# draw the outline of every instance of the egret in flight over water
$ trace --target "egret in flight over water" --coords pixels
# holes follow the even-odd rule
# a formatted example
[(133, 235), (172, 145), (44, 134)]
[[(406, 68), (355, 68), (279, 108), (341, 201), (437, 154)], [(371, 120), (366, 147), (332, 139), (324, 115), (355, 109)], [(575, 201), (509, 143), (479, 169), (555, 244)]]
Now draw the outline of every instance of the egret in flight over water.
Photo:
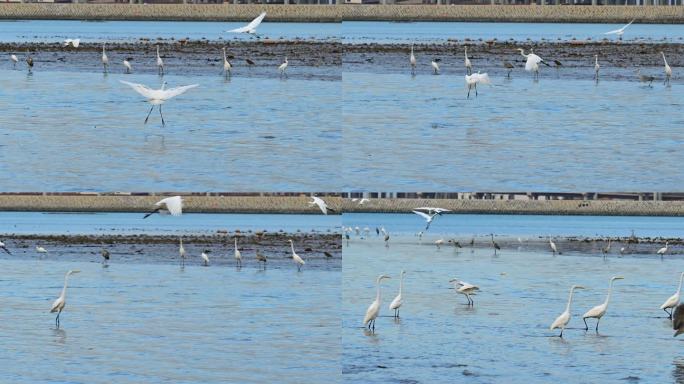
[(597, 320), (595, 331), (598, 333), (598, 329), (600, 320), (605, 314), (607, 311), (609, 301), (611, 297), (613, 286), (615, 280), (625, 279), (621, 276), (615, 276), (610, 279), (609, 288), (607, 296), (603, 304), (594, 307), (588, 311), (583, 315), (583, 320), (585, 324), (585, 330), (588, 330), (588, 325), (586, 321), (587, 318), (596, 318)]
[(430, 225), (434, 219), (438, 214), (439, 213), (427, 213), (417, 210), (412, 210), (412, 214), (413, 213), (420, 216), (426, 220), (426, 225), (425, 229), (426, 231), (429, 229)]
[(320, 198), (316, 196), (311, 196), (312, 199), (313, 200), (307, 203), (311, 206), (316, 205), (321, 210), (324, 215), (328, 215), (328, 211), (333, 212), (337, 212), (333, 209), (328, 207), (327, 203), (323, 200)]
[(241, 33), (256, 34), (257, 30), (256, 32), (257, 27), (261, 24), (266, 15), (266, 12), (263, 12), (248, 24), (246, 26), (226, 31), (228, 32), (237, 33)]
[(138, 93), (147, 99), (147, 102), (151, 104), (152, 106), (144, 122), (147, 123), (150, 115), (155, 106), (159, 106), (159, 110), (163, 127), (165, 124), (161, 108), (162, 104), (174, 97), (178, 96), (193, 88), (198, 87), (198, 84), (194, 84), (185, 86), (181, 86), (173, 88), (165, 89), (166, 82), (163, 83), (161, 89), (151, 89), (142, 84), (133, 83), (126, 81), (120, 80), (120, 82), (129, 86)]
[(560, 315), (556, 319), (552, 324), (549, 329), (552, 330), (557, 328), (561, 329), (560, 337), (562, 338), (563, 332), (565, 328), (569, 322), (571, 318), (570, 309), (573, 297), (574, 291), (577, 289), (584, 289), (584, 287), (576, 285), (571, 286), (568, 300), (565, 311)]
[(64, 281), (64, 285), (62, 291), (60, 295), (53, 303), (50, 312), (52, 313), (57, 312), (57, 315), (55, 321), (56, 326), (59, 327), (60, 320), (59, 319), (60, 315), (64, 308), (66, 303), (66, 293), (68, 282), (68, 278), (73, 274), (79, 273), (79, 270), (69, 270), (65, 275)]
[(171, 197), (165, 198), (155, 203), (156, 208), (152, 211), (146, 214), (143, 218), (146, 218), (155, 213), (165, 214), (168, 213), (174, 216), (181, 216), (182, 212), (183, 201), (181, 196), (175, 196)]
[(377, 287), (377, 291), (375, 300), (371, 303), (367, 310), (363, 320), (363, 324), (370, 330), (375, 331), (375, 321), (379, 314), (381, 301), (381, 289), (380, 284), (383, 279), (390, 279), (390, 277), (386, 275), (379, 275), (376, 281)]
[(625, 30), (636, 20), (634, 19), (632, 19), (629, 23), (618, 29), (610, 31), (605, 33), (606, 35), (613, 34), (617, 35), (619, 40), (621, 40), (623, 35), (624, 35)]

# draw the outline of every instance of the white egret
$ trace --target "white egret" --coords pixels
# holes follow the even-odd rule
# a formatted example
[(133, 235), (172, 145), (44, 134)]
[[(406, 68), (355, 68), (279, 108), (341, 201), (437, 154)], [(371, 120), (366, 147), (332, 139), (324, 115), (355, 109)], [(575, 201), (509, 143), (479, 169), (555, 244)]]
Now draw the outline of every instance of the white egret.
[(159, 45), (157, 45), (156, 48), (156, 64), (158, 68), (158, 74), (163, 76), (164, 74), (164, 64), (159, 52)]
[(34, 65), (34, 61), (29, 52), (25, 60), (27, 64), (28, 72), (31, 73), (32, 73), (32, 69)]
[(64, 285), (62, 291), (60, 295), (53, 303), (50, 312), (51, 313), (57, 312), (57, 315), (55, 321), (57, 327), (59, 327), (59, 319), (60, 315), (64, 308), (66, 303), (66, 292), (68, 283), (68, 279), (70, 275), (75, 274), (81, 272), (78, 270), (69, 270), (65, 275), (64, 281)]
[(437, 59), (433, 59), (431, 62), (431, 66), (433, 70), (433, 74), (436, 75), (438, 75), (440, 70), (439, 64), (438, 63), (442, 60), (438, 58)]
[[(667, 313), (669, 318), (672, 319), (672, 309), (679, 304), (682, 285), (682, 282), (684, 278), (684, 272), (681, 273), (677, 291), (664, 302), (659, 308), (663, 310)], [(670, 312), (666, 311), (670, 308)]]
[(665, 246), (659, 249), (658, 248), (657, 254), (661, 256), (661, 257), (667, 253), (669, 249), (669, 243), (667, 240)]
[(595, 73), (595, 79), (598, 83), (599, 76), (600, 64), (599, 66), (598, 59), (598, 55), (595, 55), (595, 63), (594, 67)]
[(518, 48), (518, 49), (523, 57), (526, 58), (525, 70), (529, 72), (534, 72), (534, 77), (538, 79), (539, 75), (539, 63), (545, 63), (543, 59), (531, 51), (529, 54), (525, 54), (523, 48)]
[(74, 48), (78, 48), (80, 44), (80, 39), (65, 39), (63, 45), (65, 47), (71, 46)]
[(368, 202), (370, 201), (370, 200), (366, 198), (363, 198), (359, 200), (358, 205), (363, 205)]
[(208, 266), (209, 262), (209, 258), (207, 254), (208, 251), (205, 250), (205, 251), (200, 254), (202, 255), (200, 255), (203, 260), (204, 264), (204, 266)]
[(569, 322), (571, 318), (570, 309), (573, 297), (574, 291), (577, 289), (584, 289), (584, 287), (576, 285), (571, 286), (568, 300), (565, 311), (560, 315), (556, 319), (552, 324), (549, 329), (552, 330), (557, 328), (561, 329), (560, 337), (562, 338), (563, 332), (565, 328)]
[(279, 64), (278, 70), (280, 74), (281, 78), (283, 76), (287, 77), (286, 70), (288, 66), (288, 60), (286, 56), (284, 61), (280, 66)]
[(132, 71), (132, 67), (130, 63), (130, 61), (133, 59), (129, 58), (127, 58), (123, 60), (123, 67), (124, 65), (126, 72), (124, 73), (130, 74)]
[(242, 265), (242, 257), (237, 245), (237, 237), (235, 237), (234, 240), (234, 257), (236, 261), (236, 265), (237, 267), (241, 267)]
[(606, 314), (609, 302), (611, 297), (613, 286), (614, 281), (624, 279), (624, 277), (620, 276), (615, 276), (610, 279), (608, 292), (605, 300), (603, 304), (594, 307), (588, 311), (583, 315), (583, 320), (585, 324), (585, 331), (588, 330), (588, 325), (586, 321), (587, 318), (597, 318), (596, 328), (595, 329), (598, 334), (598, 330), (600, 319)]
[(367, 310), (363, 320), (363, 324), (370, 330), (375, 331), (375, 321), (379, 314), (381, 301), (381, 289), (380, 284), (383, 279), (390, 279), (390, 277), (386, 275), (379, 275), (376, 281), (377, 287), (377, 291), (375, 300), (371, 303)]
[(193, 88), (200, 86), (197, 84), (175, 87), (176, 88), (165, 89), (166, 82), (163, 83), (161, 89), (151, 89), (144, 85), (120, 80), (120, 82), (129, 86), (138, 93), (147, 99), (147, 102), (151, 104), (152, 106), (146, 118), (144, 123), (147, 123), (150, 115), (155, 106), (159, 106), (159, 110), (162, 122), (162, 125), (165, 125), (161, 108), (162, 104), (174, 97), (178, 96)]
[(299, 255), (295, 253), (294, 247), (292, 239), (287, 240), (290, 242), (292, 253), (292, 258), (297, 265), (298, 271), (301, 271), (301, 267), (305, 264), (305, 262)]
[(417, 63), (416, 58), (414, 54), (414, 46), (415, 45), (411, 44), (411, 48), (409, 61), (410, 63), (411, 69), (411, 73), (415, 75), (415, 71)]
[(412, 210), (412, 214), (413, 213), (420, 216), (426, 220), (426, 226), (425, 230), (427, 231), (429, 229), (430, 225), (434, 219), (438, 214), (437, 213), (433, 213), (431, 214), (416, 210)]
[(311, 206), (316, 205), (321, 210), (324, 215), (327, 215), (328, 211), (333, 212), (337, 212), (333, 209), (328, 207), (327, 203), (323, 200), (320, 198), (315, 196), (311, 196), (312, 199), (313, 200), (307, 203)]
[(671, 82), (670, 81), (672, 74), (672, 70), (668, 63), (664, 54), (662, 51), (660, 52), (662, 56), (664, 61), (664, 65), (665, 79), (664, 84), (667, 85)]
[(443, 240), (445, 239), (440, 239), (436, 240), (434, 244), (436, 245), (439, 250), (441, 247), (441, 245), (443, 245), (445, 241)]
[(472, 65), (467, 53), (467, 46), (464, 47), (465, 51), (464, 56), (465, 58), (464, 63), (467, 73), (467, 75), (471, 75), (472, 73)]
[(462, 281), (457, 278), (452, 278), (449, 282), (454, 284), (454, 289), (459, 293), (463, 295), (467, 298), (469, 307), (474, 305), (474, 301), (471, 296), (475, 294), (479, 289), (479, 287), (475, 285)]
[(35, 250), (36, 248), (37, 253), (45, 254), (49, 253), (48, 250), (41, 246), (36, 246)]
[(238, 28), (226, 31), (227, 32), (237, 33), (241, 33), (256, 34), (256, 30), (257, 28), (261, 23), (265, 17), (267, 12), (263, 12), (248, 24), (245, 26)]
[(155, 203), (156, 208), (152, 211), (146, 214), (143, 218), (146, 218), (155, 213), (166, 214), (167, 212), (173, 216), (178, 216), (182, 215), (183, 200), (181, 196), (175, 196), (171, 197), (165, 198)]
[(232, 66), (230, 62), (228, 61), (226, 53), (226, 48), (224, 47), (222, 48), (223, 52), (223, 68), (224, 74), (227, 78), (231, 76), (231, 72)]
[(605, 255), (606, 255), (610, 253), (611, 247), (612, 239), (609, 239), (607, 246), (601, 249), (602, 253)]
[(483, 74), (479, 72), (471, 75), (465, 75), (465, 83), (468, 90), (467, 94), (467, 98), (469, 98), (470, 92), (473, 87), (477, 98), (478, 93), (477, 88), (477, 84), (491, 84), (490, 79), (487, 73), (483, 73)]
[(103, 44), (102, 49), (102, 55), (101, 59), (103, 66), (103, 70), (106, 74), (108, 70), (109, 61), (105, 51), (105, 44)]
[(619, 38), (621, 40), (624, 33), (627, 27), (629, 27), (635, 20), (636, 19), (632, 19), (629, 23), (618, 29), (610, 31), (605, 33), (606, 35), (610, 34), (614, 34), (618, 36), (618, 40)]
[(7, 253), (11, 255), (11, 253), (7, 247), (4, 242), (0, 241), (0, 249), (4, 250)]
[(183, 241), (182, 238), (179, 238), (179, 253), (181, 260), (181, 265), (185, 266), (184, 265), (186, 256), (186, 251), (183, 245)]
[(684, 332), (684, 304), (679, 304), (674, 311), (672, 323), (673, 327), (675, 331), (673, 338)]
[(11, 60), (13, 64), (13, 68), (15, 68), (17, 63), (18, 63), (19, 59), (18, 58), (15, 54), (11, 54), (10, 56), (10, 60)]
[(559, 253), (556, 245), (554, 241), (550, 238), (549, 240), (549, 244), (554, 256), (555, 256), (556, 253)]
[(400, 283), (399, 292), (397, 296), (396, 296), (390, 304), (389, 307), (390, 310), (394, 310), (394, 317), (397, 318), (399, 317), (399, 310), (403, 303), (403, 299), (402, 295), (403, 289), (403, 282), (404, 276), (406, 272), (403, 269), (400, 274)]

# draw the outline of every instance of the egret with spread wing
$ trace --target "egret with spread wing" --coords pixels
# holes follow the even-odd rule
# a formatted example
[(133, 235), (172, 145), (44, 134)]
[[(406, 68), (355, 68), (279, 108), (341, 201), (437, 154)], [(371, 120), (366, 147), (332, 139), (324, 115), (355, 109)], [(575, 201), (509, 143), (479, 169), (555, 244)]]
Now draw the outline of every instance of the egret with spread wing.
[(310, 196), (313, 200), (307, 203), (311, 206), (315, 205), (319, 207), (319, 208), (325, 216), (326, 215), (328, 214), (328, 211), (333, 212), (337, 212), (333, 209), (328, 207), (327, 203), (323, 200), (321, 198), (314, 196)]
[(194, 84), (185, 86), (181, 86), (173, 88), (165, 89), (166, 83), (165, 81), (160, 89), (152, 89), (142, 84), (133, 83), (126, 81), (120, 80), (120, 82), (129, 86), (138, 93), (146, 98), (148, 103), (150, 103), (152, 106), (144, 122), (147, 123), (150, 115), (155, 106), (159, 105), (159, 110), (162, 122), (162, 125), (165, 125), (161, 108), (161, 105), (172, 98), (180, 95), (191, 89), (199, 86), (198, 84)]
[(415, 210), (411, 212), (420, 216), (426, 220), (426, 226), (425, 230), (427, 231), (435, 216), (439, 215), (436, 213), (429, 214), (421, 211)]
[(240, 33), (256, 34), (256, 30), (257, 28), (261, 23), (265, 17), (266, 16), (266, 12), (262, 12), (260, 15), (253, 20), (247, 25), (243, 27), (238, 28), (227, 31), (227, 32)]
[(181, 216), (182, 212), (183, 201), (181, 196), (175, 196), (171, 197), (165, 198), (154, 204), (156, 208), (152, 211), (146, 214), (143, 218), (146, 218), (155, 213), (167, 213), (167, 212), (173, 216)]
[(618, 36), (618, 40), (619, 38), (621, 40), (624, 33), (627, 27), (629, 27), (635, 20), (636, 19), (632, 19), (629, 23), (618, 29), (610, 31), (605, 33), (606, 35), (610, 34), (614, 34)]

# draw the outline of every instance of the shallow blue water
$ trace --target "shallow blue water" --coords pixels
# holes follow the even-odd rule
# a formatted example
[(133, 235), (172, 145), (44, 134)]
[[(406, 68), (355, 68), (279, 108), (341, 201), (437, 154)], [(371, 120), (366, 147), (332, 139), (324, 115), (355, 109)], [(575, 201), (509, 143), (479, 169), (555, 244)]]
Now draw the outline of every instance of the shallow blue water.
[[(255, 37), (244, 34), (228, 33), (224, 31), (245, 26), (248, 22), (191, 22), (165, 21), (108, 21), (94, 22), (63, 20), (22, 20), (18, 21), (0, 21), (0, 42), (60, 42), (68, 38), (72, 39), (80, 38), (82, 42), (119, 42), (139, 40), (141, 38), (155, 39), (160, 38), (168, 39), (173, 38), (177, 39), (188, 38), (195, 40), (203, 39), (214, 40), (222, 39), (231, 40), (249, 40)], [(326, 40), (339, 39), (340, 23), (284, 23), (268, 22), (268, 16), (259, 27), (258, 32), (262, 38), (294, 40), (299, 38), (309, 40)]]
[(179, 217), (153, 215), (143, 221), (141, 213), (62, 213), (24, 212), (0, 212), (0, 233), (13, 234), (81, 234), (85, 235), (98, 234), (146, 234), (150, 235), (203, 234), (211, 234), (218, 230), (263, 231), (276, 232), (281, 230), (288, 233), (316, 231), (326, 232), (339, 230), (341, 216), (307, 215), (251, 214), (185, 214)]
[[(543, 39), (550, 41), (575, 39), (580, 40), (588, 39), (599, 40), (605, 38), (612, 40), (616, 39), (615, 35), (605, 35), (606, 32), (620, 28), (625, 24), (588, 24), (566, 23), (498, 23), (484, 22), (480, 23), (468, 22), (419, 22), (411, 23), (377, 22), (342, 22), (342, 34), (344, 43), (358, 44), (363, 43), (407, 43), (414, 42), (418, 43), (441, 42), (451, 39), (489, 40), (490, 39), (524, 41), (539, 41)], [(654, 24), (633, 24), (625, 31), (624, 40), (644, 40), (680, 42), (684, 37), (684, 25)]]
[[(0, 260), (3, 272), (0, 281), (0, 295), (3, 299), (1, 339), (5, 346), (0, 352), (3, 363), (3, 380), (17, 383), (56, 382), (85, 383), (139, 383), (180, 382), (303, 383), (340, 382), (340, 340), (338, 308), (340, 299), (340, 272), (277, 270), (258, 271), (250, 269), (187, 267), (181, 270), (175, 265), (119, 264), (104, 268), (96, 263), (17, 260)], [(70, 279), (66, 307), (61, 316), (61, 328), (55, 329), (54, 314), (48, 313), (53, 300), (60, 294), (65, 272), (70, 269), (81, 269)]]

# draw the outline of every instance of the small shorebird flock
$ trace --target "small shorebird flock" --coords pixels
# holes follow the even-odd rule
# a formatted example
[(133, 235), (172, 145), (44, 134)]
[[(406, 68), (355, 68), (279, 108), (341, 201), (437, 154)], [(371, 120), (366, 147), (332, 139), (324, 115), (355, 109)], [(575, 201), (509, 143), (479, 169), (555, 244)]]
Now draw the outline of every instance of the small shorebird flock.
[[(183, 198), (180, 196), (173, 196), (162, 199), (155, 203), (153, 209), (144, 215), (143, 220), (154, 214), (177, 216), (181, 216), (183, 211)], [(50, 313), (57, 313), (55, 320), (55, 325), (59, 328), (60, 322), (60, 316), (66, 305), (66, 295), (69, 276), (81, 272), (78, 270), (69, 270), (65, 275), (63, 288), (59, 297), (55, 300), (50, 309)], [(294, 240), (288, 239), (290, 250), (290, 258), (295, 265), (299, 273), (306, 264), (306, 261), (296, 252)], [(238, 246), (238, 236), (234, 236), (234, 253), (235, 265), (238, 270), (242, 268), (243, 264), (243, 256)], [(185, 248), (182, 237), (180, 238), (178, 249), (181, 267), (184, 267), (188, 254)], [(268, 259), (263, 253), (256, 249), (255, 254), (255, 259), (259, 268), (265, 270)], [(313, 201), (310, 203), (317, 205), (327, 216), (327, 211), (336, 212), (327, 206), (324, 200), (319, 197), (312, 197)], [(206, 267), (210, 266), (209, 249), (205, 249), (200, 253), (201, 265)], [(108, 267), (111, 255), (109, 251), (103, 247), (100, 252), (103, 266)], [(49, 251), (42, 246), (36, 246), (35, 251), (41, 255), (48, 255)], [(4, 242), (0, 241), (0, 248), (8, 254), (12, 255), (12, 253)], [(324, 252), (326, 259), (334, 256), (328, 251)]]

